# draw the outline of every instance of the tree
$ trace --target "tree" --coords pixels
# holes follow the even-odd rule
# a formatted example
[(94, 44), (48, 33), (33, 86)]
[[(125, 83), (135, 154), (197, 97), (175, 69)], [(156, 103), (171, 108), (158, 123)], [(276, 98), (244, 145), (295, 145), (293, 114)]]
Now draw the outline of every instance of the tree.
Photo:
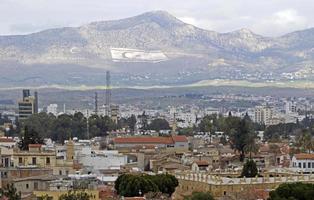
[(313, 200), (314, 194), (314, 184), (310, 183), (305, 183), (298, 182), (294, 183), (284, 183), (279, 186), (276, 190), (270, 192), (270, 196), (269, 200)]
[(68, 191), (68, 193), (64, 194), (62, 194), (59, 198), (59, 200), (87, 200), (91, 199), (92, 196), (87, 193), (82, 191), (79, 192), (75, 191), (70, 191), (72, 190)]
[(212, 128), (213, 124), (212, 126), (212, 117), (208, 115), (206, 115), (201, 121), (199, 125), (199, 130), (202, 132), (210, 132)]
[(89, 120), (90, 134), (91, 137), (102, 136), (106, 136), (108, 132), (116, 129), (116, 125), (111, 119), (109, 116), (103, 116), (94, 115), (90, 116), (88, 120)]
[(133, 114), (132, 113), (131, 117), (128, 118), (127, 121), (128, 126), (132, 133), (134, 133), (136, 126), (137, 120), (135, 115)]
[(256, 153), (258, 151), (258, 147), (255, 141), (257, 137), (257, 136), (254, 132), (250, 132), (247, 137), (245, 141), (245, 144), (244, 149), (245, 153), (249, 153), (249, 158), (252, 159), (252, 153)]
[(313, 147), (312, 140), (312, 136), (309, 130), (307, 129), (303, 129), (298, 135), (297, 139), (297, 143), (298, 147), (299, 147), (304, 151), (310, 153)]
[[(246, 145), (252, 145), (247, 142), (253, 142), (255, 133), (254, 135), (253, 130), (254, 132), (251, 121), (245, 119), (241, 119), (238, 123), (238, 124), (235, 130), (231, 132), (231, 147), (234, 149), (238, 150), (240, 153), (240, 161), (243, 162), (245, 157), (245, 149)], [(248, 139), (249, 137), (253, 137), (249, 139), (251, 140), (249, 141)]]
[(148, 127), (150, 130), (154, 130), (158, 132), (161, 130), (169, 130), (170, 128), (168, 121), (164, 119), (157, 118), (157, 119), (152, 120), (152, 122), (150, 123)]
[(77, 112), (73, 115), (72, 120), (72, 124), (71, 122), (72, 130), (72, 137), (77, 137), (83, 139), (87, 138), (87, 120), (81, 112)]
[(153, 176), (149, 175), (138, 175), (128, 174), (124, 174), (119, 176), (115, 182), (115, 189), (120, 196), (137, 196), (151, 192), (155, 193), (156, 192), (163, 192), (161, 193), (166, 194), (170, 197), (175, 190), (175, 189), (178, 185), (178, 181), (173, 175), (167, 174), (162, 174)]
[(141, 120), (141, 125), (142, 125), (141, 129), (145, 131), (148, 130), (148, 114), (147, 116), (144, 110), (141, 116), (140, 114), (139, 117)]
[(185, 197), (184, 200), (214, 200), (214, 199), (210, 192), (193, 192), (192, 195), (188, 196)]
[(258, 174), (258, 170), (256, 164), (253, 160), (249, 159), (250, 160), (247, 160), (243, 167), (242, 174), (241, 172), (241, 177), (256, 177)]
[(131, 197), (136, 196), (141, 196), (149, 192), (156, 192), (159, 190), (158, 189), (157, 185), (150, 180), (147, 175), (128, 175), (123, 177), (118, 186), (118, 194), (121, 196)]
[(32, 115), (26, 119), (21, 122), (23, 127), (27, 126), (29, 129), (29, 130), (33, 129), (35, 131), (42, 137), (50, 137), (53, 133), (54, 127), (54, 123), (56, 119), (56, 117), (52, 114), (48, 114), (44, 112), (40, 112)]
[(178, 181), (173, 175), (167, 174), (157, 174), (159, 175), (151, 176), (150, 175), (150, 179), (158, 186), (159, 191), (170, 196), (171, 196), (175, 189), (178, 185)]
[(19, 141), (18, 145), (21, 150), (28, 150), (29, 148), (29, 144), (44, 144), (44, 142), (42, 138), (41, 138), (37, 132), (32, 129), (31, 128), (30, 132), (27, 126), (24, 127), (24, 132), (22, 137), (21, 138), (20, 143)]
[(73, 125), (73, 120), (71, 115), (63, 114), (59, 116), (58, 117), (55, 122), (54, 126), (54, 130), (52, 139), (55, 141), (62, 143), (64, 143), (64, 140), (66, 140), (73, 136), (73, 129), (72, 131)]
[(8, 184), (6, 187), (2, 188), (0, 188), (0, 197), (2, 200), (4, 196), (5, 197), (9, 199), (10, 200), (21, 200), (21, 192), (17, 192), (17, 190), (14, 186), (13, 184)]

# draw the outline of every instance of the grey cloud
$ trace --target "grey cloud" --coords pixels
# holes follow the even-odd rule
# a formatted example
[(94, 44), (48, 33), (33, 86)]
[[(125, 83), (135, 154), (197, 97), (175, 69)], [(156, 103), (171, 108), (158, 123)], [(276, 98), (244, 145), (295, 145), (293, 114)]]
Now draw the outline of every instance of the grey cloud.
[(193, 0), (189, 1), (175, 0), (91, 0), (56, 0), (52, 1), (44, 0), (30, 0), (26, 1), (14, 0), (2, 0), (0, 4), (0, 34), (17, 34), (33, 32), (48, 28), (66, 26), (75, 26), (94, 21), (117, 19), (128, 17), (152, 10), (166, 10), (179, 18), (202, 28), (209, 29), (221, 32), (227, 32), (242, 28), (248, 28), (260, 34), (272, 36), (279, 35), (292, 31), (309, 27), (314, 26), (314, 14), (312, 11), (314, 7), (314, 2), (311, 0), (265, 0), (261, 1), (245, 0)]

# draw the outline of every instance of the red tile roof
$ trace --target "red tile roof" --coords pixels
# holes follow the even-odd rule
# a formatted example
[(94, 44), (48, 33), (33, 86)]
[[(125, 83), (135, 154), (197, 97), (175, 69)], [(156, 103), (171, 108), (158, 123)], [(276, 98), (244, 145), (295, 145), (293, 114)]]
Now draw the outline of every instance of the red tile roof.
[(115, 138), (114, 141), (116, 143), (123, 143), (140, 144), (172, 144), (173, 142), (171, 138), (165, 137), (124, 137), (120, 138)]
[(301, 153), (299, 154), (295, 154), (296, 159), (299, 160), (314, 160), (314, 154), (311, 154)]
[(208, 166), (209, 165), (208, 161), (202, 160), (198, 160), (194, 162), (199, 166)]
[(127, 137), (115, 138), (114, 141), (116, 143), (120, 143), (137, 144), (173, 144), (176, 142), (187, 142), (187, 138), (184, 136), (173, 136), (169, 137)]
[(187, 136), (172, 136), (173, 141), (176, 142), (188, 142), (188, 141), (186, 137)]

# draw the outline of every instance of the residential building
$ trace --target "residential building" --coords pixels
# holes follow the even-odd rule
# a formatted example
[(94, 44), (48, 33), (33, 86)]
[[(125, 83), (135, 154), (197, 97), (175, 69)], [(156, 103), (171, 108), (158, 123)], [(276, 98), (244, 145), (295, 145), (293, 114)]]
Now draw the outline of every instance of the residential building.
[(256, 123), (265, 124), (265, 125), (269, 125), (271, 124), (271, 120), (273, 117), (273, 109), (271, 107), (267, 106), (257, 106), (256, 105), (255, 110), (254, 114), (255, 116), (254, 118)]
[(305, 173), (310, 173), (314, 172), (314, 154), (301, 153), (299, 154), (295, 154), (292, 158), (292, 168), (297, 171), (299, 171)]

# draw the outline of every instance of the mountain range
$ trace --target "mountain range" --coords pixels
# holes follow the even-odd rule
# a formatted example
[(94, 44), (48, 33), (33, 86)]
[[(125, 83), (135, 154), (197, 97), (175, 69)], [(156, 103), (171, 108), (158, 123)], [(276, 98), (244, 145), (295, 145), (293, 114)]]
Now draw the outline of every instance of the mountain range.
[(199, 28), (181, 21), (165, 11), (153, 11), (129, 18), (120, 20), (95, 22), (78, 27), (69, 27), (50, 29), (26, 35), (0, 36), (0, 85), (3, 87), (45, 86), (53, 85), (64, 86), (98, 86), (105, 85), (105, 75), (107, 70), (111, 71), (113, 85), (122, 87), (127, 86), (173, 86), (193, 84), (203, 81), (216, 79), (249, 81), (254, 82), (265, 82), (314, 80), (314, 28), (294, 32), (278, 37), (265, 37), (254, 33), (246, 28), (227, 33), (220, 33)]

